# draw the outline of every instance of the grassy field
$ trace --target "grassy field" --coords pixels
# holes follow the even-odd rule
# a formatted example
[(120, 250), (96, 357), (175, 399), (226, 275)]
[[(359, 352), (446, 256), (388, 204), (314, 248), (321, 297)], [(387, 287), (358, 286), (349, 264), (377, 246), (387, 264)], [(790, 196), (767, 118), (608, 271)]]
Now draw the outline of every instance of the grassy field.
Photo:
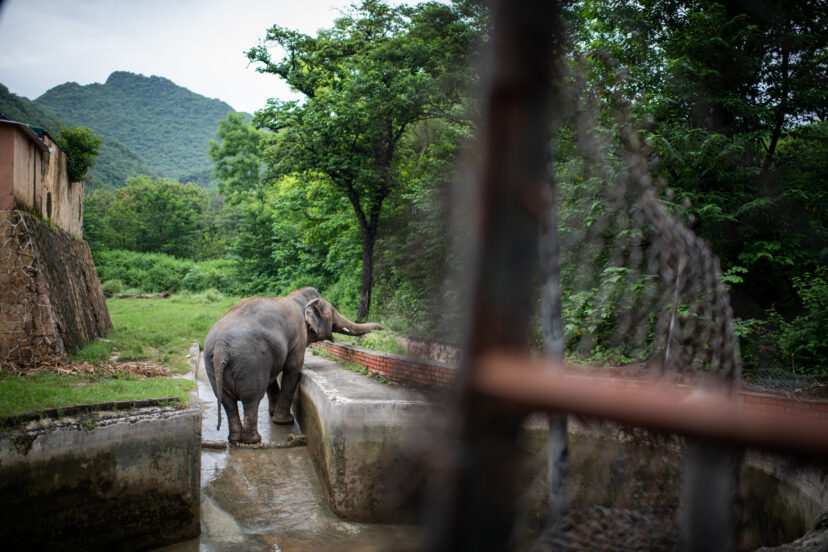
[(107, 303), (114, 328), (107, 337), (107, 341), (99, 341), (88, 345), (72, 356), (74, 361), (105, 362), (115, 355), (121, 361), (140, 360), (171, 367), (174, 373), (185, 373), (189, 368), (186, 358), (190, 344), (197, 342), (203, 345), (204, 338), (212, 325), (237, 302), (239, 298), (228, 298), (215, 291), (208, 291), (200, 294), (180, 293), (166, 299), (108, 299)]
[[(114, 327), (105, 340), (93, 342), (73, 355), (73, 362), (108, 363), (114, 356), (119, 361), (139, 361), (170, 367), (173, 374), (184, 374), (189, 368), (186, 357), (191, 343), (196, 342), (202, 344), (208, 330), (239, 298), (227, 298), (214, 290), (198, 294), (183, 293), (166, 299), (109, 299), (107, 303)], [(0, 418), (49, 408), (88, 403), (177, 396), (185, 403), (188, 398), (188, 392), (195, 385), (188, 380), (166, 377), (141, 377), (129, 372), (99, 375), (83, 374), (63, 374), (45, 370), (27, 374), (0, 373)]]

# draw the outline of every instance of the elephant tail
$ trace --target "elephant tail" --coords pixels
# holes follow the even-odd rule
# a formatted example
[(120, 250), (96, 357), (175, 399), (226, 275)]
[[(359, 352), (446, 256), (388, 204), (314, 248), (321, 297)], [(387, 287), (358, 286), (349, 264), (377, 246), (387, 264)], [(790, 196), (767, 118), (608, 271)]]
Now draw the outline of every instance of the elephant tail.
[(212, 354), (212, 362), (214, 371), (215, 379), (217, 402), (217, 411), (218, 421), (216, 430), (219, 430), (221, 426), (222, 414), (221, 416), (222, 406), (222, 393), (224, 369), (227, 363), (228, 356), (227, 346), (223, 343), (217, 343)]

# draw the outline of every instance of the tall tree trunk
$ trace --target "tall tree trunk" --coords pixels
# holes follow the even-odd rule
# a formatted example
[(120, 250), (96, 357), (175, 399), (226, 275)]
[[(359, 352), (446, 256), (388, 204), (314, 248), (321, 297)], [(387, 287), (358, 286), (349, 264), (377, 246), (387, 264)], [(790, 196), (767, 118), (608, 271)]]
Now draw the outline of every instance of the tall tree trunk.
[(362, 269), (361, 276), (360, 297), (356, 319), (360, 321), (364, 319), (368, 316), (370, 310), (371, 296), (373, 280), (373, 272), (374, 250), (378, 225), (378, 220), (372, 219), (368, 225), (361, 225), (362, 247)]

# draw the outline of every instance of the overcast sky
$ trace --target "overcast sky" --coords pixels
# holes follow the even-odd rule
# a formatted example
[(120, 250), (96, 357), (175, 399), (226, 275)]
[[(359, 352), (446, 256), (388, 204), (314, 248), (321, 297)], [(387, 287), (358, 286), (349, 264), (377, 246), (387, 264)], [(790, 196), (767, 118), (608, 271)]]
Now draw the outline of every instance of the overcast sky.
[(251, 113), (264, 106), (267, 98), (294, 98), (285, 84), (276, 76), (256, 73), (243, 53), (263, 38), (267, 27), (277, 24), (314, 35), (319, 28), (329, 28), (351, 0), (4, 0), (0, 0), (0, 82), (18, 95), (34, 99), (56, 85), (71, 81), (81, 84), (104, 82), (110, 73), (118, 70), (161, 76), (204, 96), (221, 99), (237, 110)]

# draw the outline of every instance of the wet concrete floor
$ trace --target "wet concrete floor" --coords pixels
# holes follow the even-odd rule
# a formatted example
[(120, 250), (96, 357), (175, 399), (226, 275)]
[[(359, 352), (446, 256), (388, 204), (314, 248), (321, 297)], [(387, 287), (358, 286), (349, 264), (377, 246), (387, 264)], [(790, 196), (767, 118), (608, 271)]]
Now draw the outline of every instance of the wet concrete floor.
[[(391, 550), (410, 549), (420, 541), (420, 531), (416, 526), (358, 523), (341, 520), (329, 510), (306, 447), (293, 448), (202, 450), (201, 462), (201, 537), (157, 550), (166, 552), (214, 551), (218, 552), (238, 550), (284, 552), (300, 551)], [(216, 430), (216, 398), (201, 367), (197, 378), (199, 399), (203, 410), (202, 439), (206, 441), (227, 440), (227, 427), (224, 412), (221, 431)], [(259, 430), (265, 443), (286, 441), (290, 433), (302, 433), (297, 425), (279, 426), (269, 422), (266, 399), (260, 404)]]

